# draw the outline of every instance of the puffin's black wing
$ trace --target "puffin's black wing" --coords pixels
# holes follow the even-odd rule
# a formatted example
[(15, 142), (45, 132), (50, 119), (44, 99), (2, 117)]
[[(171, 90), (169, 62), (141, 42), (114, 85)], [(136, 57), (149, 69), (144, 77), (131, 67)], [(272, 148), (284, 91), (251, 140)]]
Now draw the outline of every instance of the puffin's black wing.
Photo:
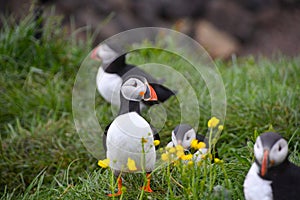
[(172, 96), (175, 95), (175, 92), (174, 92), (168, 88), (160, 84), (149, 82), (151, 86), (152, 86), (156, 93), (158, 98), (158, 102), (154, 101), (150, 102), (151, 101), (143, 102), (143, 103), (147, 105), (151, 105), (156, 104), (160, 102), (164, 102)]
[(282, 200), (295, 199), (299, 199), (300, 179), (300, 167), (297, 166), (287, 160), (286, 161), (277, 167), (271, 168), (270, 169), (267, 175), (272, 181), (271, 187), (272, 186), (273, 195), (274, 199)]

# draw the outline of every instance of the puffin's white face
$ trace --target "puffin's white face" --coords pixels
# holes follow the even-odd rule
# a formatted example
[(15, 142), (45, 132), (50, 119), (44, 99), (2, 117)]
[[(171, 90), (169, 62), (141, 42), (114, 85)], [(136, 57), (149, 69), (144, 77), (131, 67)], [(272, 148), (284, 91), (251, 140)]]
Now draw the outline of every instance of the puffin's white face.
[(270, 147), (263, 146), (262, 142), (260, 137), (258, 137), (254, 146), (254, 154), (257, 161), (260, 164), (261, 168), (261, 175), (263, 176), (267, 173), (267, 168), (278, 165), (283, 162), (286, 158), (288, 154), (288, 145), (286, 140), (282, 138), (277, 141)]
[(196, 134), (194, 130), (195, 129), (192, 129), (188, 131), (184, 134), (184, 136), (182, 140), (182, 144), (181, 145), (185, 148), (183, 149), (188, 149), (190, 147), (192, 140), (196, 138)]
[(147, 101), (152, 100), (157, 100), (157, 97), (155, 92), (153, 88), (148, 84), (146, 80), (144, 82), (141, 80), (137, 78), (130, 78), (122, 84), (121, 88), (121, 92), (125, 99), (126, 98), (127, 100), (136, 101), (141, 101), (142, 99)]
[(114, 59), (118, 57), (117, 53), (106, 44), (105, 44), (100, 45), (100, 46), (93, 50), (91, 57), (94, 59), (96, 59), (100, 60), (104, 63), (111, 63)]
[(195, 129), (192, 129), (188, 130), (188, 131), (184, 133), (180, 132), (182, 133), (177, 133), (177, 135), (176, 136), (173, 129), (172, 133), (172, 141), (175, 146), (180, 145), (185, 149), (189, 149), (191, 144), (192, 140), (196, 138), (196, 134), (194, 130)]
[(270, 151), (269, 156), (270, 163), (275, 166), (283, 162), (286, 158), (288, 154), (288, 144), (286, 140), (282, 139), (280, 139), (274, 144)]

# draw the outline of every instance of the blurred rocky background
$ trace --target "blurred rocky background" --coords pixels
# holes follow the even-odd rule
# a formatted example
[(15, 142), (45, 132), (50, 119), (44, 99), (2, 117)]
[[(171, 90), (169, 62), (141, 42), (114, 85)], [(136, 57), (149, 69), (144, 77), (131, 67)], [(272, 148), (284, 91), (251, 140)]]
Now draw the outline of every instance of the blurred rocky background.
[[(213, 57), (224, 58), (229, 58), (233, 54), (238, 56), (253, 55), (273, 56), (279, 53), (290, 56), (295, 56), (299, 55), (300, 49), (300, 0), (84, 0), (40, 0), (36, 2), (44, 11), (44, 15), (50, 12), (51, 8), (55, 7), (55, 12), (63, 16), (63, 26), (70, 27), (74, 22), (75, 28), (90, 26), (94, 32), (98, 29), (99, 33), (95, 41), (95, 45), (107, 38), (122, 31), (138, 27), (153, 26), (172, 28), (182, 32), (192, 37), (203, 45)], [(3, 15), (8, 14), (13, 14), (19, 18), (28, 13), (31, 2), (30, 0), (0, 0), (0, 11)]]

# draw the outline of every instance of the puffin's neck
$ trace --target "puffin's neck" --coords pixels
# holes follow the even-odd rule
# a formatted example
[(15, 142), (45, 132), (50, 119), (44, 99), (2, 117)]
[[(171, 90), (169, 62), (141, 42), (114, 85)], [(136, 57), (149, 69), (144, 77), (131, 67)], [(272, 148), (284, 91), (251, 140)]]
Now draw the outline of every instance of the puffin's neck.
[[(288, 155), (287, 158), (281, 163), (279, 165), (268, 168), (268, 170), (265, 176), (263, 177), (262, 177), (259, 172), (259, 175), (260, 177), (267, 180), (273, 180), (278, 174), (280, 172), (282, 173), (287, 167), (290, 163), (288, 159)], [(256, 163), (259, 167), (259, 171), (261, 169), (261, 165), (256, 161)]]
[(120, 99), (121, 103), (120, 107), (119, 114), (120, 115), (131, 112), (138, 112), (136, 113), (140, 114), (140, 102), (138, 101), (132, 101), (125, 99), (121, 93), (120, 91)]
[(111, 73), (116, 73), (121, 70), (119, 69), (123, 67), (126, 65), (125, 59), (126, 61), (126, 54), (124, 54), (120, 56), (113, 61), (114, 62), (108, 63), (103, 63), (102, 68), (106, 71), (104, 72)]

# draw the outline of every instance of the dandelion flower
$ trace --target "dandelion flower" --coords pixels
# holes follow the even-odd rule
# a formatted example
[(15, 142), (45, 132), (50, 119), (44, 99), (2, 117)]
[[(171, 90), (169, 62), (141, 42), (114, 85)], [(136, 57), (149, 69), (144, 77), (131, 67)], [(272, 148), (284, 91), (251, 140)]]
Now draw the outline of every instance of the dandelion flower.
[(193, 139), (191, 143), (191, 148), (196, 149), (197, 149), (198, 140), (197, 139)]
[(169, 157), (167, 153), (163, 153), (161, 156), (161, 158), (163, 161), (167, 161)]
[(149, 141), (144, 138), (142, 138), (141, 141), (143, 143), (147, 143)]
[(195, 149), (201, 149), (206, 147), (206, 144), (203, 142), (199, 142), (196, 147), (198, 147)]
[(176, 148), (175, 147), (171, 147), (169, 150), (170, 153), (175, 153), (176, 152)]
[(192, 154), (188, 154), (186, 155), (182, 155), (180, 158), (183, 160), (190, 160), (194, 157), (193, 156)]
[(183, 146), (179, 145), (178, 145), (174, 148), (178, 151), (184, 151), (184, 150)]
[(191, 166), (195, 163), (193, 161), (189, 161), (187, 164), (189, 166)]
[(219, 131), (222, 131), (224, 127), (223, 125), (219, 125), (218, 128)]
[(127, 165), (127, 166), (130, 171), (134, 171), (138, 169), (137, 168), (134, 160), (130, 158), (128, 158)]
[(210, 128), (214, 128), (219, 124), (220, 120), (215, 117), (212, 117), (208, 122), (208, 127)]
[(179, 158), (183, 156), (184, 155), (184, 151), (177, 151), (176, 154), (177, 157)]
[(102, 167), (103, 168), (107, 168), (109, 165), (110, 160), (107, 158), (103, 160), (99, 160), (98, 162), (98, 166)]
[(223, 160), (221, 160), (218, 158), (214, 158), (214, 163), (219, 164), (223, 163)]
[(154, 140), (153, 144), (155, 145), (153, 146), (158, 146), (160, 144), (160, 140)]

